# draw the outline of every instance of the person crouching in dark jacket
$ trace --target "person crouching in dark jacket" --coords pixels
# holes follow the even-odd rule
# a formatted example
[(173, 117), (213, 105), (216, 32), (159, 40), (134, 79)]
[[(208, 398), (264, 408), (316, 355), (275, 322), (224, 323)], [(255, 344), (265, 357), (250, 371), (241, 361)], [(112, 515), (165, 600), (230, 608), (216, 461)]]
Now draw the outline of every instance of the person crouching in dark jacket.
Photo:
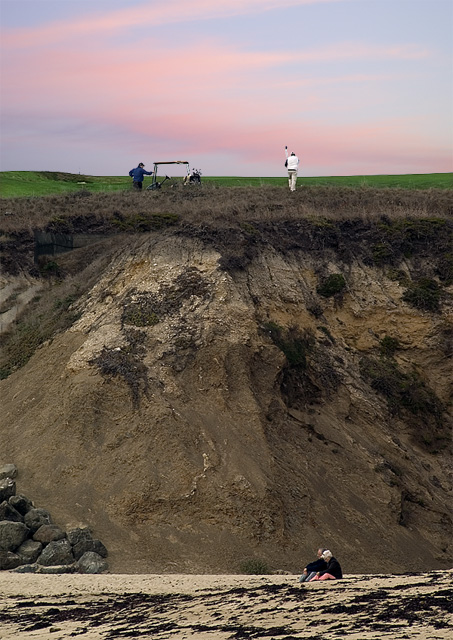
[(342, 579), (343, 576), (341, 567), (338, 561), (333, 556), (330, 550), (325, 550), (322, 555), (322, 558), (327, 562), (327, 566), (325, 570), (319, 571), (310, 581), (315, 581), (319, 580), (321, 581), (331, 579)]
[(322, 548), (318, 548), (317, 553), (317, 560), (310, 563), (305, 567), (302, 574), (299, 579), (299, 582), (303, 583), (304, 582), (309, 581), (314, 578), (318, 571), (322, 571), (327, 569), (327, 565), (326, 561), (322, 558), (322, 554), (327, 550)]

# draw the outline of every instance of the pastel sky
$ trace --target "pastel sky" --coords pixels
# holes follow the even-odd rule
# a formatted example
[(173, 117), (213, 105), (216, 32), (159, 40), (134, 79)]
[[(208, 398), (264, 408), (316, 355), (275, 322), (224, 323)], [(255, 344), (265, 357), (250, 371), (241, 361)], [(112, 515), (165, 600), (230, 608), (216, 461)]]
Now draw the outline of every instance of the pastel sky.
[(300, 176), (453, 172), (453, 0), (1, 0), (1, 145), (0, 170), (55, 170), (94, 175), (124, 175), (141, 161), (150, 171), (155, 161), (186, 160), (206, 176), (284, 176), (284, 144), (301, 158)]

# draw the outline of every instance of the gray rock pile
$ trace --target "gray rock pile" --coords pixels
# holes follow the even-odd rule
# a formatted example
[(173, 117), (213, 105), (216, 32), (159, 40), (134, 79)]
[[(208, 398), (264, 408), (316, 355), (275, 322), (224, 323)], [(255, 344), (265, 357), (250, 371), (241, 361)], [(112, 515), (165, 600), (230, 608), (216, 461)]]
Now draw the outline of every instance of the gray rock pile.
[(109, 569), (106, 560), (107, 550), (101, 541), (93, 538), (88, 526), (65, 531), (52, 522), (49, 512), (44, 509), (35, 507), (32, 501), (22, 495), (16, 495), (16, 486), (17, 468), (12, 463), (0, 467), (0, 570), (12, 570), (18, 572), (43, 573), (101, 573)]

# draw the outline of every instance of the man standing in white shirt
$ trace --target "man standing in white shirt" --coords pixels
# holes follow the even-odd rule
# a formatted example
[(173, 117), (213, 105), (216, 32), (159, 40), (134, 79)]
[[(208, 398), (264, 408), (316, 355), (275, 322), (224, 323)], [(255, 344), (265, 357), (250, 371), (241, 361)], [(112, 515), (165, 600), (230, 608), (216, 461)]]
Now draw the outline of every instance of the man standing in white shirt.
[(296, 189), (297, 175), (299, 162), (298, 158), (293, 151), (290, 156), (288, 155), (287, 146), (285, 146), (285, 151), (286, 159), (285, 166), (287, 167), (289, 184), (290, 191), (295, 191)]

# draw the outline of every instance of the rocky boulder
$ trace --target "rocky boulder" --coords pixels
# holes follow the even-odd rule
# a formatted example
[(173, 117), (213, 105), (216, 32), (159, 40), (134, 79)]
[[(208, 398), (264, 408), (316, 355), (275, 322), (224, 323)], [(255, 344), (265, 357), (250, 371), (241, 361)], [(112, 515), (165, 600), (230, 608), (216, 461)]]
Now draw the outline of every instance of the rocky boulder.
[(49, 524), (43, 524), (33, 535), (33, 540), (39, 542), (45, 546), (51, 542), (63, 539), (66, 537), (66, 533), (57, 525)]
[(49, 566), (58, 565), (65, 565), (74, 563), (74, 558), (71, 545), (67, 539), (63, 539), (51, 542), (50, 542), (43, 550), (37, 561), (39, 565)]
[(0, 479), (0, 503), (6, 500), (7, 502), (11, 496), (15, 495), (16, 491), (16, 484), (14, 480), (8, 477), (4, 477), (6, 478)]
[(8, 501), (11, 506), (17, 510), (20, 514), (24, 516), (29, 510), (33, 508), (33, 504), (31, 500), (22, 495), (15, 495), (10, 497)]
[(90, 574), (96, 574), (104, 572), (108, 569), (108, 565), (106, 561), (98, 554), (91, 551), (87, 551), (82, 555), (78, 561), (78, 568), (81, 573)]
[(0, 551), (13, 551), (17, 549), (27, 537), (29, 530), (23, 522), (0, 521)]
[(23, 522), (24, 520), (23, 516), (8, 502), (5, 499), (0, 505), (0, 520), (7, 520), (17, 522)]
[(0, 480), (7, 478), (15, 479), (17, 476), (17, 467), (13, 464), (5, 464), (0, 467)]
[(82, 541), (87, 540), (92, 540), (92, 533), (88, 527), (78, 527), (67, 531), (67, 537), (71, 545), (75, 546)]
[(32, 508), (26, 513), (24, 517), (24, 521), (26, 525), (30, 530), (34, 534), (41, 526), (51, 524), (51, 517), (48, 511), (44, 509), (38, 508)]
[(78, 560), (87, 552), (93, 552), (104, 558), (107, 557), (107, 549), (100, 540), (94, 539), (88, 540), (82, 540), (73, 546), (73, 551), (75, 559)]
[(14, 569), (19, 566), (22, 562), (20, 557), (16, 554), (10, 551), (0, 551), (0, 570), (9, 570)]
[(27, 539), (17, 548), (16, 553), (20, 558), (23, 564), (27, 564), (36, 562), (43, 549), (43, 545), (40, 542), (28, 539)]
[[(0, 570), (7, 570), (21, 572), (54, 574), (79, 572), (88, 573), (99, 573), (107, 570), (107, 563), (103, 560), (107, 555), (107, 549), (100, 540), (93, 538), (91, 530), (87, 527), (81, 526), (71, 529), (66, 533), (61, 527), (52, 523), (50, 514), (47, 510), (35, 507), (32, 501), (22, 495), (16, 495), (16, 486), (14, 481), (17, 471), (15, 465), (0, 465)], [(79, 565), (77, 561), (83, 558), (83, 562)]]

